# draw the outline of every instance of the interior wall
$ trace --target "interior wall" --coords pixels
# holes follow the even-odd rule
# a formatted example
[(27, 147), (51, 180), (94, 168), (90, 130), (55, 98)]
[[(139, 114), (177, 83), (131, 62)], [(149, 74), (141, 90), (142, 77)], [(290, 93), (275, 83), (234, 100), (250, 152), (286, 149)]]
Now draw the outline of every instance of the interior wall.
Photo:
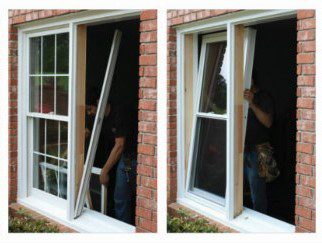
[[(93, 100), (98, 100), (100, 95), (113, 38), (114, 32), (117, 29), (122, 32), (122, 36), (111, 88), (109, 96), (109, 101), (112, 105), (121, 105), (126, 107), (131, 116), (130, 128), (131, 134), (128, 136), (133, 136), (133, 141), (137, 142), (138, 130), (138, 100), (139, 78), (139, 38), (140, 34), (139, 29), (139, 19), (130, 20), (106, 24), (91, 26), (87, 27), (87, 58), (86, 85), (86, 105), (92, 104)], [(101, 160), (106, 161), (111, 150), (114, 144), (105, 144), (100, 137), (95, 160), (94, 167), (101, 167)], [(108, 194), (108, 204), (107, 215), (114, 217), (113, 199), (115, 180), (115, 173), (116, 167), (115, 165), (110, 174), (110, 180)], [(100, 185), (98, 182), (98, 176), (94, 175), (91, 180), (92, 193), (94, 209), (100, 211)], [(94, 116), (87, 123), (91, 130), (94, 120)], [(89, 139), (87, 139), (86, 148), (88, 147)]]
[(257, 30), (257, 34), (255, 51), (254, 68), (256, 70), (258, 82), (261, 89), (268, 91), (274, 99), (275, 109), (274, 123), (271, 129), (271, 142), (274, 148), (274, 154), (281, 172), (280, 176), (273, 182), (267, 184), (268, 206), (268, 214), (274, 217), (288, 222), (294, 224), (295, 200), (295, 176), (296, 154), (296, 89), (297, 85), (296, 66), (297, 40), (296, 23), (296, 19), (287, 20), (254, 26)]

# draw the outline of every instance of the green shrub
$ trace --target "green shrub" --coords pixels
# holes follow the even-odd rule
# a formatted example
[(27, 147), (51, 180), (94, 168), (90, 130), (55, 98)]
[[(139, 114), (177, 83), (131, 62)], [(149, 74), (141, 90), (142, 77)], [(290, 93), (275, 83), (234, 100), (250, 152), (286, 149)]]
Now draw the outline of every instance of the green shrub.
[(44, 220), (38, 220), (34, 219), (23, 210), (19, 209), (16, 213), (17, 213), (17, 217), (9, 216), (9, 232), (12, 233), (58, 233), (59, 231), (58, 227), (50, 224), (48, 221)]
[(196, 217), (194, 217), (183, 210), (179, 208), (178, 215), (179, 216), (172, 217), (168, 215), (167, 222), (167, 231), (170, 233), (218, 233), (218, 229), (214, 226), (210, 225), (208, 221), (204, 219)]

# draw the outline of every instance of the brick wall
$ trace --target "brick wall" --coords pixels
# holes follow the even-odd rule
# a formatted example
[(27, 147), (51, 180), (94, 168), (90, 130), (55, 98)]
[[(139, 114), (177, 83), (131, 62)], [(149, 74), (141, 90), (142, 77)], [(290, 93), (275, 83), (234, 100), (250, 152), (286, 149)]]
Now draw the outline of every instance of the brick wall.
[[(296, 178), (296, 202), (295, 223), (297, 232), (315, 232), (315, 130), (315, 12), (311, 10), (302, 10), (297, 13), (298, 23), (298, 49), (297, 62), (298, 66), (297, 71), (298, 77), (297, 81), (298, 85), (297, 96), (297, 155)], [(176, 71), (177, 67), (176, 58), (176, 34), (173, 26), (199, 20), (214, 17), (240, 10), (168, 10), (168, 35), (167, 39), (168, 53), (167, 66), (168, 74), (167, 79), (168, 101), (168, 159), (167, 170), (168, 174), (167, 183), (167, 194), (168, 204), (175, 202), (177, 195), (177, 126), (176, 122), (177, 116), (176, 102), (177, 88)]]
[(297, 72), (298, 76), (297, 81), (297, 120), (297, 150), (296, 181), (296, 214), (295, 218), (296, 228), (297, 232), (315, 232), (315, 217), (316, 213), (315, 204), (315, 163), (316, 159), (315, 154), (315, 83), (315, 10), (304, 10), (298, 11), (297, 18), (298, 19), (297, 26), (298, 31), (297, 36), (298, 43), (297, 48), (298, 52), (297, 57)]
[[(138, 168), (138, 178), (136, 218), (137, 231), (142, 232), (150, 231), (155, 232), (157, 227), (157, 215), (156, 211), (157, 205), (157, 174), (156, 143), (157, 145), (156, 124), (157, 119), (156, 110), (156, 102), (157, 94), (156, 90), (157, 82), (157, 76), (156, 55), (157, 45), (156, 41), (157, 35), (156, 29), (157, 25), (156, 20), (156, 11), (148, 10), (141, 12), (140, 39), (140, 60), (139, 121)], [(77, 12), (82, 10), (10, 10), (9, 13), (9, 110), (9, 204), (16, 202), (17, 196), (17, 123), (17, 112), (18, 64), (18, 52), (17, 29), (14, 25), (26, 22), (46, 18)]]
[(140, 19), (141, 19), (140, 29), (141, 33), (140, 40), (140, 63), (139, 104), (139, 132), (138, 157), (137, 196), (136, 219), (136, 228), (138, 232), (156, 232), (157, 228), (157, 142), (157, 114), (156, 110), (157, 100), (157, 93), (156, 89), (157, 85), (157, 10), (142, 11)]

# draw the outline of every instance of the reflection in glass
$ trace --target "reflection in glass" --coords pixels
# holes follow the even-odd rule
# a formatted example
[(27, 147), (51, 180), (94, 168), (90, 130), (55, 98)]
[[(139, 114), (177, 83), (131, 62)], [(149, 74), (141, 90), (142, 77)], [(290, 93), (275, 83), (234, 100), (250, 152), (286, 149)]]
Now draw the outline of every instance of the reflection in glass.
[(33, 162), (33, 187), (41, 190), (45, 190), (45, 182), (44, 178), (45, 178), (43, 173), (41, 165), (44, 163), (45, 163), (45, 157), (41, 155), (35, 154), (33, 156), (34, 161)]
[(194, 154), (195, 170), (195, 176), (193, 184), (193, 187), (200, 189), (224, 198), (226, 189), (226, 121), (203, 118), (199, 118), (197, 122), (196, 141)]
[(62, 122), (61, 120), (60, 125), (60, 153), (59, 157), (65, 159), (67, 159), (68, 153), (68, 149), (67, 151), (68, 145), (68, 123), (66, 122)]
[(101, 186), (99, 178), (99, 175), (93, 174), (92, 174), (90, 179), (90, 183), (89, 190), (91, 198), (91, 201), (93, 205), (93, 209), (96, 211), (100, 212), (101, 208)]
[(55, 86), (54, 77), (43, 77), (43, 80), (42, 85), (43, 83), (42, 92), (42, 103), (43, 101), (42, 108), (42, 113), (53, 113), (54, 111), (55, 93)]
[(40, 119), (36, 118), (34, 119), (33, 120), (33, 130), (34, 136), (33, 138), (34, 152), (45, 153), (45, 142), (44, 144), (45, 138), (45, 121), (44, 119)]
[(68, 33), (64, 33), (62, 34), (58, 34), (57, 37), (57, 62), (56, 73), (59, 74), (68, 74), (69, 70), (69, 35)]
[(205, 113), (226, 114), (227, 86), (227, 69), (228, 67), (226, 49), (226, 42), (217, 42), (213, 43), (207, 44), (202, 84), (202, 91), (201, 96), (200, 111)]
[(49, 35), (47, 36), (43, 36), (43, 56), (42, 61), (43, 67), (42, 72), (43, 70), (43, 74), (54, 74), (55, 72), (55, 35)]
[(58, 122), (53, 120), (46, 120), (47, 125), (46, 128), (47, 132), (46, 137), (47, 138), (46, 143), (46, 153), (47, 155), (51, 155), (57, 157), (58, 157), (58, 149), (59, 145), (58, 136)]
[(30, 69), (30, 74), (40, 74), (41, 72), (41, 37), (33, 37), (35, 38), (30, 38), (30, 63), (29, 61)]
[(30, 84), (29, 88), (30, 92), (30, 112), (36, 112), (40, 113), (41, 111), (41, 77), (30, 77)]
[(56, 100), (56, 114), (61, 115), (68, 115), (68, 76), (58, 76), (60, 77), (56, 77)]
[(67, 199), (67, 162), (60, 160), (59, 163), (59, 197), (66, 199)]

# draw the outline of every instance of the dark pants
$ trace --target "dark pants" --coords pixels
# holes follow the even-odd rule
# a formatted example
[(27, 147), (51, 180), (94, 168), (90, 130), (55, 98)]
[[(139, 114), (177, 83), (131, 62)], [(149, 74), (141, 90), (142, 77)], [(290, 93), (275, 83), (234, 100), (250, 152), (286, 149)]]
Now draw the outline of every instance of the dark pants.
[(258, 159), (257, 152), (253, 151), (249, 151), (251, 152), (245, 152), (244, 155), (244, 176), (245, 180), (249, 183), (251, 193), (251, 197), (253, 205), (253, 209), (259, 212), (266, 214), (267, 212), (267, 202), (266, 187), (266, 183), (264, 178), (259, 177), (258, 170)]
[(115, 218), (126, 223), (134, 225), (135, 219), (135, 215), (136, 183), (136, 169), (137, 161), (132, 159), (131, 164), (131, 170), (127, 173), (125, 169), (125, 165), (123, 155), (118, 163), (116, 174), (116, 181), (114, 194)]

